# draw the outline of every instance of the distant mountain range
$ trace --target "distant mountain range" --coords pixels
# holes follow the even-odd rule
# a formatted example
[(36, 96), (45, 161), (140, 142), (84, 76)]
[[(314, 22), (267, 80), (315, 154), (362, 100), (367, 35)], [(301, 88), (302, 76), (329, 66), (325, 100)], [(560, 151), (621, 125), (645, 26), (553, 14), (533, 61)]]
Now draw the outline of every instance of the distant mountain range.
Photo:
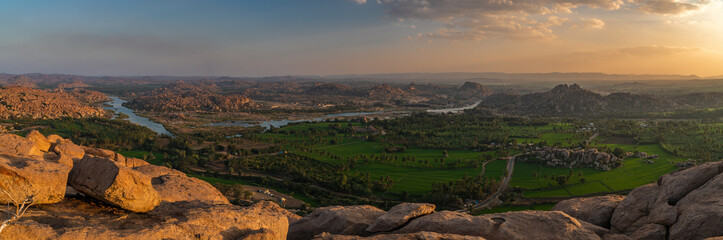
[(524, 115), (557, 116), (569, 116), (596, 115), (616, 113), (625, 113), (661, 111), (686, 108), (703, 107), (718, 107), (723, 106), (723, 93), (717, 92), (687, 94), (675, 96), (663, 96), (646, 94), (614, 93), (604, 95), (582, 88), (576, 84), (568, 85), (563, 83), (546, 92), (542, 92), (520, 95), (512, 93), (497, 93), (485, 98), (480, 107), (487, 107), (496, 109), (501, 112)]
[(627, 80), (631, 81), (654, 80), (684, 80), (701, 79), (701, 77), (694, 75), (679, 75), (631, 74), (580, 73), (560, 73), (556, 72), (550, 73), (512, 73), (490, 72), (483, 72), (479, 73), (402, 73), (380, 74), (342, 75), (323, 76), (322, 78), (344, 80), (391, 81), (399, 81), (403, 82), (412, 80), (420, 82), (431, 81), (446, 81), (459, 82), (476, 80), (488, 82), (496, 80), (515, 81), (547, 81), (576, 82), (599, 81), (603, 80), (608, 81), (614, 81)]

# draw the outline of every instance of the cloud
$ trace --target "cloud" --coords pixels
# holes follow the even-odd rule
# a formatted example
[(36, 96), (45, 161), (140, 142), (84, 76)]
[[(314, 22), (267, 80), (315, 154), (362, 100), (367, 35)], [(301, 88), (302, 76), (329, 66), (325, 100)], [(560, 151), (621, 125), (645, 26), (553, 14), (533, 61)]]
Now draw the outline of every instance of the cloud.
[(591, 51), (579, 52), (571, 54), (571, 56), (576, 56), (585, 58), (604, 59), (616, 59), (634, 57), (632, 58), (647, 57), (667, 57), (701, 52), (705, 52), (705, 49), (694, 47), (671, 46), (659, 45), (639, 45), (637, 46), (632, 46), (616, 48)]
[(543, 20), (537, 20), (522, 16), (522, 17), (511, 15), (489, 15), (476, 18), (450, 22), (443, 28), (438, 29), (436, 32), (425, 34), (421, 36), (432, 38), (458, 40), (473, 40), (477, 41), (482, 40), (488, 37), (497, 37), (509, 39), (524, 40), (548, 40), (556, 38), (551, 29), (553, 27), (562, 25), (567, 19), (554, 16), (551, 16)]
[(601, 52), (613, 55), (644, 56), (667, 55), (674, 55), (695, 52), (701, 51), (701, 48), (689, 47), (661, 46), (663, 45), (645, 45), (639, 46), (627, 47), (615, 49), (605, 51)]
[(350, 0), (360, 5), (368, 3), (367, 2), (367, 0)]
[[(556, 20), (566, 20), (568, 16), (574, 16), (578, 14), (573, 11), (579, 8), (598, 9), (609, 11), (634, 10), (647, 13), (667, 15), (679, 15), (697, 9), (711, 1), (709, 0), (700, 0), (696, 3), (684, 2), (677, 0), (524, 0), (520, 1), (508, 0), (377, 0), (376, 2), (384, 7), (388, 16), (403, 21), (429, 21), (443, 23), (442, 27), (433, 32), (421, 35), (426, 37), (462, 40), (473, 40), (477, 41), (490, 37), (531, 40), (531, 39), (546, 40), (557, 38), (552, 29), (561, 25), (566, 21), (556, 22)], [(602, 19), (581, 17), (581, 21), (574, 23), (572, 27), (595, 29), (601, 29), (605, 27), (605, 23)]]
[(671, 0), (648, 0), (640, 6), (639, 10), (643, 12), (655, 14), (672, 15), (679, 15), (684, 14), (691, 11), (699, 10), (702, 6), (707, 4), (707, 1), (702, 1), (698, 3), (683, 2), (679, 1)]
[(577, 28), (596, 29), (603, 29), (605, 26), (605, 22), (602, 20), (595, 18), (580, 18), (579, 22), (573, 25), (573, 28)]

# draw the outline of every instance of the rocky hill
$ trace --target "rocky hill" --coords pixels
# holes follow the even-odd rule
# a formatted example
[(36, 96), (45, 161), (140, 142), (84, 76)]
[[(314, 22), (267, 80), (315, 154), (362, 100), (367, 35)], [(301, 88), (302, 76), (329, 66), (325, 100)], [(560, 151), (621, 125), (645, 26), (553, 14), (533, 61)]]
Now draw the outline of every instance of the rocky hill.
[(577, 84), (568, 85), (563, 83), (546, 92), (521, 95), (506, 93), (493, 94), (484, 99), (481, 106), (494, 108), (506, 113), (547, 116), (583, 116), (622, 113), (631, 113), (669, 110), (694, 107), (713, 107), (723, 105), (723, 93), (701, 93), (678, 96), (665, 96), (623, 93), (613, 93), (604, 95), (583, 89)]
[(352, 88), (346, 85), (333, 83), (315, 83), (314, 86), (305, 91), (306, 94), (319, 95), (343, 95), (352, 93)]
[(228, 94), (224, 95), (219, 93), (219, 88), (213, 84), (202, 83), (192, 84), (182, 82), (178, 82), (165, 87), (159, 88), (141, 96), (132, 99), (127, 103), (131, 108), (150, 111), (198, 111), (221, 112), (233, 112), (246, 110), (255, 108), (258, 105), (249, 98), (245, 96), (236, 94)]
[(615, 195), (565, 200), (557, 204), (552, 211), (521, 211), (474, 216), (458, 211), (435, 211), (435, 205), (422, 203), (403, 203), (385, 211), (372, 206), (336, 206), (319, 208), (302, 218), (269, 202), (259, 202), (247, 207), (230, 205), (226, 198), (210, 184), (169, 168), (152, 165), (139, 159), (129, 158), (108, 150), (79, 146), (56, 135), (45, 136), (33, 130), (25, 137), (9, 134), (0, 134), (0, 188), (8, 192), (0, 197), (0, 212), (15, 212), (15, 203), (30, 199), (34, 205), (19, 218), (14, 219), (1, 230), (0, 239), (261, 239), (294, 240), (317, 239), (489, 239), (493, 240), (516, 239), (704, 239), (723, 235), (723, 162), (711, 162), (662, 176), (658, 181), (635, 189), (626, 196)]
[(82, 88), (93, 87), (81, 81), (77, 81), (77, 80), (75, 81), (58, 83), (57, 88), (63, 89), (67, 89)]
[(476, 82), (466, 82), (457, 90), (459, 91), (459, 95), (469, 98), (482, 98), (491, 94), (491, 91), (486, 87)]
[(44, 90), (15, 86), (13, 87), (0, 87), (0, 118), (4, 119), (13, 118), (33, 118), (40, 119), (69, 117), (80, 118), (102, 116), (106, 113), (101, 109), (88, 104), (95, 103), (106, 101), (107, 97), (103, 94), (95, 91), (83, 90), (64, 91), (60, 90)]
[(363, 93), (366, 97), (377, 99), (398, 99), (408, 97), (412, 95), (408, 92), (398, 87), (396, 87), (386, 84), (380, 84), (382, 85), (377, 85), (368, 90)]

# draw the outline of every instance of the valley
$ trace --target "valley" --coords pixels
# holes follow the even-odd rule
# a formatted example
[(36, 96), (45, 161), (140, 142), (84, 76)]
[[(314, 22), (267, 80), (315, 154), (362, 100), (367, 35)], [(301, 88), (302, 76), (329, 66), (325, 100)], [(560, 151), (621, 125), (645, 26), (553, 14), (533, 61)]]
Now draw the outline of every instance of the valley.
[[(416, 104), (382, 97), (381, 91), (414, 99), (409, 95), (423, 87), (413, 85), (409, 93), (402, 93), (386, 85), (372, 85), (371, 93), (358, 93), (352, 86), (312, 84), (312, 89), (293, 93), (269, 93), (244, 100), (233, 94), (227, 96), (229, 89), (207, 81), (196, 83), (174, 83), (152, 90), (137, 88), (118, 97), (93, 97), (94, 101), (76, 94), (78, 108), (98, 109), (99, 115), (53, 115), (35, 119), (17, 115), (0, 121), (6, 132), (22, 134), (30, 129), (37, 129), (43, 134), (56, 134), (80, 144), (114, 150), (124, 156), (175, 169), (211, 184), (234, 204), (245, 206), (261, 201), (272, 201), (301, 216), (327, 206), (367, 204), (385, 209), (406, 202), (423, 202), (435, 204), (437, 209), (468, 212), (475, 215), (526, 210), (549, 210), (562, 200), (613, 194), (626, 194), (636, 188), (654, 182), (666, 174), (723, 158), (723, 124), (721, 120), (721, 97), (719, 93), (691, 94), (682, 97), (685, 101), (674, 104), (667, 97), (647, 95), (601, 95), (576, 85), (559, 85), (546, 92), (517, 95), (499, 95), (478, 84), (465, 83), (458, 93), (439, 89), (455, 89), (451, 86), (427, 89), (425, 94), (447, 99), (444, 104), (431, 101)], [(346, 91), (356, 104), (330, 108), (301, 102), (311, 99), (307, 92), (323, 95), (328, 87), (333, 91)], [(104, 90), (75, 82), (70, 87), (79, 86), (72, 92), (101, 94), (84, 88)], [(287, 102), (296, 101), (293, 105), (269, 107), (281, 95)], [(28, 89), (22, 91), (52, 94), (58, 90)], [(517, 96), (510, 100), (499, 96)]]

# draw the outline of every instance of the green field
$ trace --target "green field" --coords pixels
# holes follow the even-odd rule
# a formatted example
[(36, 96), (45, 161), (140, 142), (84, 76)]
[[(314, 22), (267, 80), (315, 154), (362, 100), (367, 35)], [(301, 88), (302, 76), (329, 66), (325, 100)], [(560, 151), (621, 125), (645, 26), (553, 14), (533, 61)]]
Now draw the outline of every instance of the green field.
[[(394, 185), (386, 192), (399, 194), (404, 192), (421, 196), (431, 191), (433, 183), (449, 182), (468, 176), (483, 174), (487, 178), (500, 179), (505, 173), (506, 161), (498, 159), (488, 163), (483, 173), (481, 164), (486, 160), (502, 157), (497, 151), (448, 150), (448, 157), (443, 157), (443, 149), (411, 147), (402, 152), (386, 153), (385, 148), (389, 144), (378, 141), (366, 140), (361, 137), (348, 134), (321, 134), (333, 123), (306, 123), (284, 127), (273, 133), (267, 133), (264, 137), (283, 144), (283, 150), (324, 162), (340, 165), (353, 164), (352, 171), (369, 174), (372, 179), (379, 179), (387, 176), (394, 180)], [(624, 160), (621, 167), (608, 171), (603, 171), (590, 168), (577, 168), (573, 169), (549, 167), (530, 163), (516, 162), (510, 186), (522, 189), (522, 196), (528, 198), (567, 197), (591, 195), (616, 192), (623, 192), (657, 180), (660, 176), (675, 170), (674, 163), (685, 159), (670, 154), (658, 144), (648, 144), (642, 145), (628, 144), (602, 143), (605, 138), (601, 137), (590, 143), (592, 148), (620, 148), (631, 152), (640, 151), (660, 155), (652, 164), (640, 159), (630, 158)], [(567, 147), (577, 147), (592, 134), (588, 132), (576, 133), (575, 128), (572, 124), (559, 123), (543, 126), (511, 126), (511, 140), (521, 143), (542, 143)], [(569, 180), (563, 187), (553, 179), (561, 175), (569, 176)], [(305, 137), (298, 134), (312, 131), (316, 134), (312, 137)], [(435, 133), (440, 136), (446, 136), (447, 132)], [(513, 155), (519, 151), (512, 150), (509, 154)]]
[(629, 158), (625, 160), (622, 167), (607, 171), (601, 171), (589, 168), (581, 169), (575, 169), (574, 171), (582, 170), (586, 182), (582, 184), (578, 178), (573, 177), (566, 187), (562, 188), (551, 181), (538, 180), (533, 177), (532, 171), (541, 171), (545, 173), (556, 174), (566, 174), (570, 169), (545, 167), (526, 163), (516, 163), (515, 170), (512, 181), (512, 185), (530, 189), (543, 188), (539, 190), (528, 190), (524, 192), (524, 196), (529, 198), (542, 197), (565, 197), (587, 195), (602, 192), (613, 192), (629, 190), (645, 184), (655, 182), (659, 177), (676, 169), (674, 163), (685, 159), (676, 157), (665, 151), (658, 145), (642, 145), (636, 146), (611, 144), (616, 147), (620, 147), (628, 151), (644, 151), (650, 154), (658, 154), (661, 158), (654, 160), (654, 164), (649, 164), (638, 158)]
[[(141, 150), (122, 150), (117, 152), (126, 157), (130, 157), (134, 158), (143, 159), (148, 156), (149, 156), (150, 152)], [(150, 158), (149, 157), (148, 162), (155, 165), (162, 165), (165, 161), (163, 154), (159, 153), (153, 153), (154, 158)]]

